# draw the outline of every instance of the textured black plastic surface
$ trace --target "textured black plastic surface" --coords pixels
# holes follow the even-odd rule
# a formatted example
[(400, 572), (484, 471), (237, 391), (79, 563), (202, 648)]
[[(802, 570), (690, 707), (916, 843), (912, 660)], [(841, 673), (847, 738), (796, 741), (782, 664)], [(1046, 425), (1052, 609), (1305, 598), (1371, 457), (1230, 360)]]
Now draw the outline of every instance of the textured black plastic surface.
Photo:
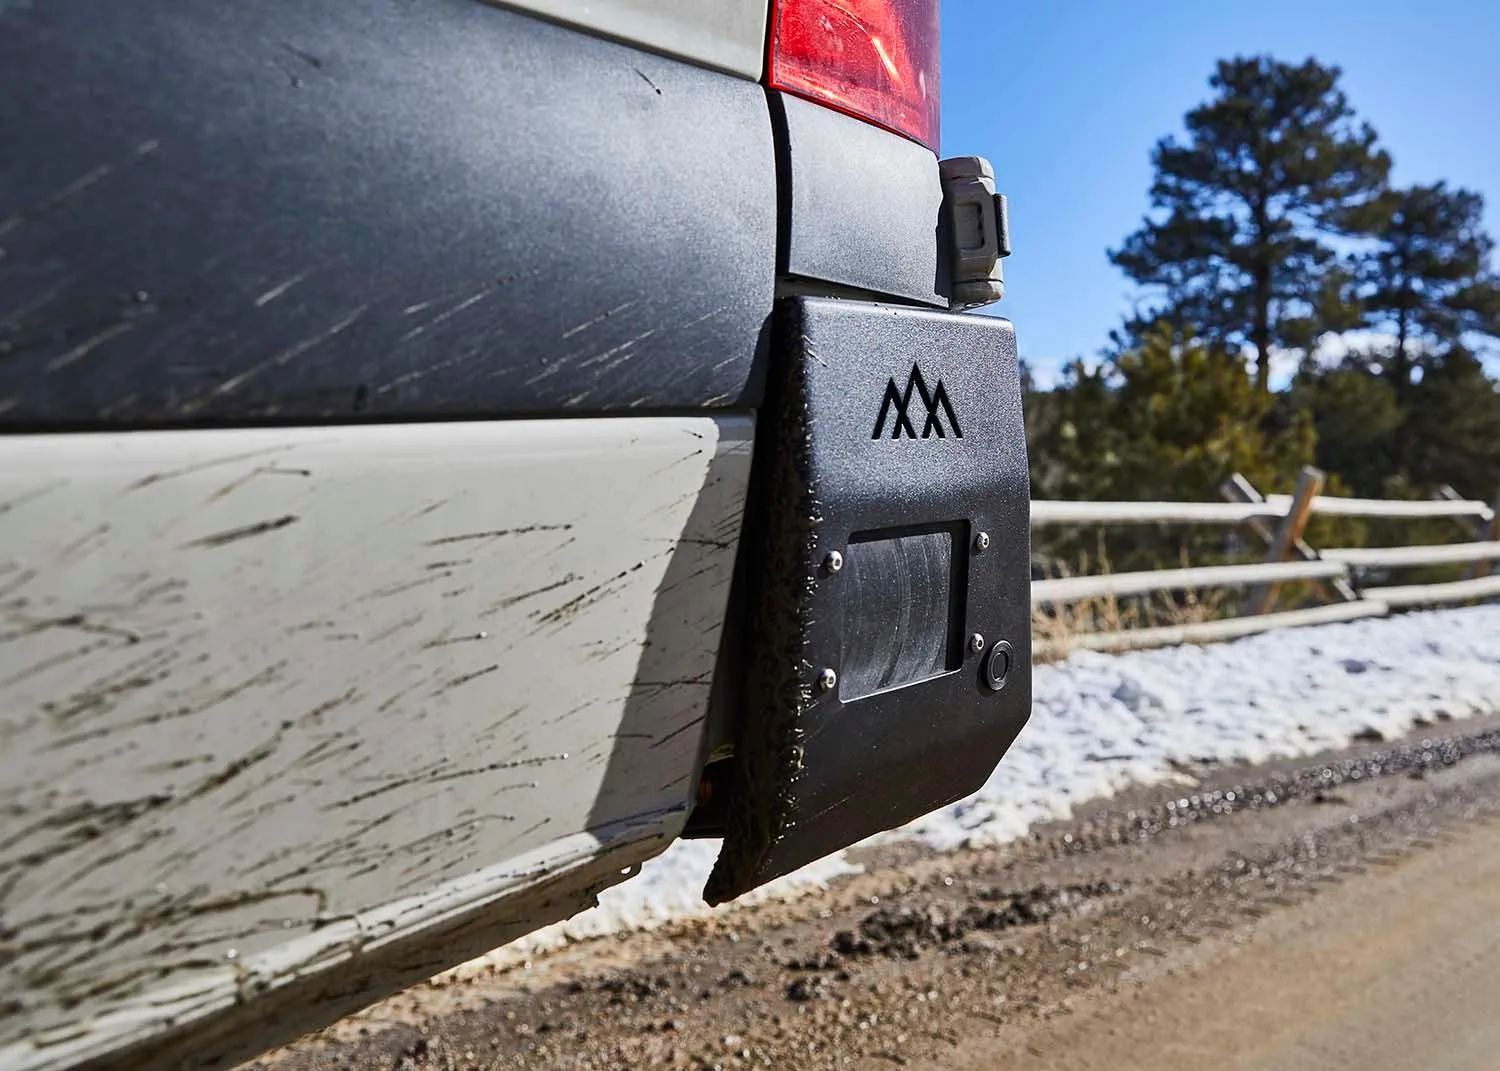
[(939, 269), (941, 188), (937, 159), (929, 149), (857, 119), (791, 95), (775, 93), (784, 124), (784, 171), (789, 190), (785, 270), (789, 275), (841, 285), (948, 308), (948, 271)]
[(470, 0), (257, 0), (242, 2), (52, 0), (0, 6), (0, 425), (112, 425), (589, 412), (757, 404), (756, 360), (773, 302), (777, 218), (775, 152), (767, 99), (759, 86)]
[[(765, 517), (748, 676), (748, 703), (736, 749), (737, 778), (726, 842), (705, 896), (717, 903), (824, 855), (960, 798), (983, 784), (1030, 714), (1029, 487), (1013, 328), (1006, 320), (837, 300), (798, 298), (779, 303), (774, 346), (778, 373), (770, 403), (774, 445), (757, 460)], [(852, 595), (850, 566), (829, 569), (829, 552), (847, 555), (851, 538), (898, 537), (921, 531), (949, 531), (963, 568), (952, 568), (950, 640), (942, 658), (957, 669), (849, 700), (835, 682), (851, 643), (887, 643), (867, 636), (883, 628), (916, 627), (930, 637), (937, 615), (919, 608), (908, 614), (889, 599), (858, 597), (867, 608), (885, 606), (894, 619), (851, 623), (846, 608)], [(986, 653), (999, 640), (1010, 644), (1011, 662), (1002, 690), (990, 686)], [(923, 565), (914, 578), (931, 592), (937, 570)], [(975, 633), (986, 639), (977, 651), (967, 640)]]

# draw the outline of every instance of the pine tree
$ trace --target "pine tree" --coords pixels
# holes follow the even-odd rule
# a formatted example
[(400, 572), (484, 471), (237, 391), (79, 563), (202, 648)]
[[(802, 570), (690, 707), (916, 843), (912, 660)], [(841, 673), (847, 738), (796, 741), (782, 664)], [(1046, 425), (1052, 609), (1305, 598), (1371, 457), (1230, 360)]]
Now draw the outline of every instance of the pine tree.
[(1296, 375), (1284, 403), (1293, 412), (1306, 415), (1317, 429), (1316, 465), (1328, 473), (1338, 475), (1356, 496), (1382, 498), (1390, 491), (1386, 481), (1399, 470), (1395, 441), (1397, 432), (1406, 419), (1406, 413), (1399, 404), (1389, 381), (1371, 370), (1378, 367), (1378, 355), (1352, 354), (1335, 367), (1306, 366)]
[(1427, 491), (1448, 483), (1467, 495), (1488, 499), (1500, 490), (1500, 383), (1487, 376), (1478, 357), (1464, 346), (1454, 346), (1427, 369), (1420, 382), (1410, 387), (1411, 403), (1407, 412), (1407, 455), (1404, 468), (1413, 483)]
[(1033, 497), (1087, 501), (1123, 497), (1115, 475), (1120, 432), (1115, 426), (1117, 411), (1106, 367), (1077, 359), (1063, 366), (1057, 385), (1049, 392), (1037, 392), (1025, 402)]
[(1160, 327), (1143, 336), (1141, 344), (1116, 356), (1111, 365), (1119, 384), (1113, 395), (1112, 427), (1118, 439), (1114, 480), (1125, 498), (1203, 500), (1215, 497), (1218, 486), (1236, 471), (1246, 476), (1255, 486), (1279, 489), (1293, 484), (1300, 467), (1312, 460), (1315, 438), (1311, 421), (1297, 415), (1272, 432), (1275, 400), (1256, 390), (1241, 352), (1220, 348)]
[[(1309, 413), (1289, 413), (1277, 424), (1277, 400), (1257, 390), (1242, 352), (1204, 344), (1163, 324), (1142, 333), (1140, 342), (1121, 351), (1102, 366), (1068, 365), (1060, 384), (1049, 395), (1045, 421), (1039, 421), (1032, 447), (1033, 492), (1037, 497), (1104, 500), (1202, 500), (1214, 498), (1221, 482), (1238, 471), (1266, 491), (1290, 490), (1302, 465), (1312, 461), (1316, 438)], [(1170, 560), (1209, 561), (1222, 552), (1223, 533), (1175, 527), (1161, 530), (1134, 528), (1110, 533), (1107, 547), (1116, 567), (1157, 567)], [(1041, 551), (1067, 559), (1077, 532), (1050, 534)]]
[(1135, 337), (1159, 317), (1195, 330), (1220, 347), (1252, 347), (1256, 358), (1256, 385), (1263, 394), (1269, 390), (1270, 357), (1276, 348), (1309, 349), (1321, 332), (1353, 326), (1337, 259), (1324, 238), (1381, 189), (1390, 165), (1370, 126), (1359, 121), (1338, 84), (1340, 69), (1309, 59), (1297, 66), (1263, 56), (1220, 61), (1209, 83), (1216, 95), (1185, 115), (1186, 141), (1165, 137), (1153, 149), (1152, 215), (1109, 256), (1131, 279), (1153, 291), (1153, 300), (1129, 326)]
[(1357, 228), (1375, 239), (1373, 247), (1356, 257), (1356, 277), (1367, 324), (1394, 336), (1385, 369), (1400, 404), (1410, 399), (1414, 369), (1429, 370), (1442, 359), (1443, 351), (1462, 344), (1467, 336), (1500, 336), (1500, 280), (1488, 270), (1494, 242), (1483, 228), (1483, 198), (1478, 193), (1438, 183), (1386, 191), (1350, 216)]

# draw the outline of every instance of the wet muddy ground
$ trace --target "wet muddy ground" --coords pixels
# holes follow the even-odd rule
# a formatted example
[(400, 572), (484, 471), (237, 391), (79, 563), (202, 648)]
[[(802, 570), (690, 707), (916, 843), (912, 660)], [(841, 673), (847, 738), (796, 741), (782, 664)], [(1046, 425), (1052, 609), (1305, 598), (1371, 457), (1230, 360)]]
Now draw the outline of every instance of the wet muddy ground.
[(521, 969), (411, 991), (247, 1067), (288, 1071), (442, 1068), (992, 1068), (1039, 1069), (1221, 1067), (1491, 1068), (1500, 1043), (1500, 773), (1500, 718), (1430, 726), (1398, 742), (1371, 741), (1313, 760), (1241, 768), (1184, 770), (1182, 784), (1132, 792), (1008, 847), (936, 857), (898, 848), (870, 856), (866, 872), (818, 896), (564, 950)]

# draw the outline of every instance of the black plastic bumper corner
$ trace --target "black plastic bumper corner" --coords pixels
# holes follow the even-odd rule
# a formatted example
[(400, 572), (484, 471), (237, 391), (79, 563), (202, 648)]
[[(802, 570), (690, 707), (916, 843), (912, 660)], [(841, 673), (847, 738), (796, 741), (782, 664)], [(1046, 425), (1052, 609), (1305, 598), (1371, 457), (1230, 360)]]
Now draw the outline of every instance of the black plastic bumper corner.
[(756, 493), (763, 511), (750, 555), (751, 620), (746, 655), (746, 706), (735, 748), (723, 851), (704, 893), (710, 902), (722, 902), (832, 852), (961, 798), (983, 784), (1027, 720), (1030, 711), (1029, 490), (1013, 326), (1006, 320), (826, 299), (794, 298), (778, 305), (773, 346), (777, 373), (759, 447)]

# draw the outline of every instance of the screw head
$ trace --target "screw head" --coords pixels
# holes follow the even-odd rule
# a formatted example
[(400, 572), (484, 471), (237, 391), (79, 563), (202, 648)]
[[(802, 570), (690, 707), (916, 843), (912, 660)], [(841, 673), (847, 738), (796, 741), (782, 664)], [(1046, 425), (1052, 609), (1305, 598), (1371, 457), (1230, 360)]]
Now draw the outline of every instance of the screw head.
[(836, 686), (838, 682), (838, 678), (834, 669), (830, 668), (823, 668), (819, 674), (817, 683), (820, 690), (825, 692), (832, 691)]
[(823, 569), (830, 574), (836, 574), (843, 568), (844, 562), (843, 555), (837, 550), (833, 550), (826, 555), (823, 561)]
[(989, 534), (983, 531), (979, 531), (974, 538), (973, 544), (975, 552), (983, 552), (989, 548), (991, 540)]
[(982, 634), (976, 632), (970, 636), (968, 643), (968, 647), (971, 653), (977, 654), (984, 650), (985, 640)]

